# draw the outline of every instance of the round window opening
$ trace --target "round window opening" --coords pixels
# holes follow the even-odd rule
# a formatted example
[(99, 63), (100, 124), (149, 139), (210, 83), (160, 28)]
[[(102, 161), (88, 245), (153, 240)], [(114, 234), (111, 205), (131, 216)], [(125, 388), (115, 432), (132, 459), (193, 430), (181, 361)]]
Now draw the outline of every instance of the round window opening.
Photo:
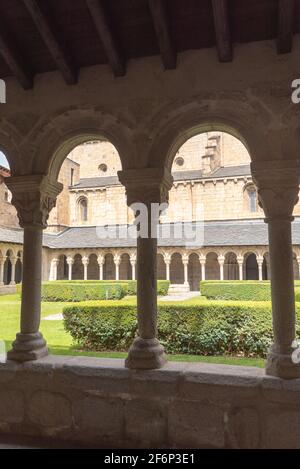
[(99, 167), (100, 172), (104, 173), (107, 172), (108, 168), (106, 164), (100, 164)]
[(184, 165), (184, 159), (182, 157), (178, 157), (175, 161), (176, 165), (180, 167)]

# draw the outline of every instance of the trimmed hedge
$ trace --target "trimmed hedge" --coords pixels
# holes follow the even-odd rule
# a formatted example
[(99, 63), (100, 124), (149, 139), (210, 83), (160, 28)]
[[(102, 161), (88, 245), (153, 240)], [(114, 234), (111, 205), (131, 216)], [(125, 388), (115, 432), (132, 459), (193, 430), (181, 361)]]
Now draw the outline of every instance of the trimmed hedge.
[[(66, 302), (79, 302), (87, 300), (107, 300), (111, 299), (118, 300), (122, 298), (126, 295), (136, 295), (137, 284), (136, 281), (81, 281), (60, 281), (46, 282), (42, 284), (42, 301), (55, 302), (59, 301)], [(169, 285), (169, 281), (158, 281), (157, 285), (158, 291), (158, 295), (166, 295), (168, 291)]]
[[(159, 304), (158, 321), (158, 337), (168, 353), (212, 355), (230, 354), (248, 356), (265, 357), (273, 338), (271, 307), (271, 303), (255, 302), (232, 302), (210, 301), (199, 305), (177, 304)], [(120, 301), (117, 305), (112, 302), (105, 302), (102, 306), (98, 303), (85, 303), (64, 308), (63, 312), (65, 329), (70, 333), (73, 339), (79, 346), (89, 350), (101, 351), (114, 350), (122, 351), (128, 349), (137, 333), (136, 306)], [(296, 311), (299, 319), (300, 312)], [(300, 338), (298, 326), (297, 333)]]
[(221, 300), (246, 301), (270, 301), (271, 299), (270, 281), (200, 281), (200, 288), (201, 294), (209, 299)]

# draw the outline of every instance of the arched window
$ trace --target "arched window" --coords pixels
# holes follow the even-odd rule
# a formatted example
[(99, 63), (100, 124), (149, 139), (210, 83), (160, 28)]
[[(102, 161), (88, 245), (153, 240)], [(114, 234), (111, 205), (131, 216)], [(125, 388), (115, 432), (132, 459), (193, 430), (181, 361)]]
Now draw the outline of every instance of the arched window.
[(248, 211), (253, 213), (258, 211), (258, 202), (257, 191), (254, 185), (252, 183), (245, 188), (245, 200), (246, 206)]
[(88, 219), (88, 202), (86, 198), (81, 198), (78, 203), (79, 207), (79, 213), (80, 221), (82, 222), (86, 222)]

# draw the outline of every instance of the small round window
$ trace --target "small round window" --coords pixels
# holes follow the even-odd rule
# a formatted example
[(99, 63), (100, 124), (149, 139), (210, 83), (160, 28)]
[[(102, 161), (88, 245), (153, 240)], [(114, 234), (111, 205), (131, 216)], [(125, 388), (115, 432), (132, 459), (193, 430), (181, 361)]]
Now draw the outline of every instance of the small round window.
[(180, 167), (184, 165), (184, 159), (182, 157), (178, 157), (175, 161), (175, 164)]
[(102, 173), (106, 173), (108, 169), (107, 165), (105, 164), (100, 164), (99, 167), (99, 171)]

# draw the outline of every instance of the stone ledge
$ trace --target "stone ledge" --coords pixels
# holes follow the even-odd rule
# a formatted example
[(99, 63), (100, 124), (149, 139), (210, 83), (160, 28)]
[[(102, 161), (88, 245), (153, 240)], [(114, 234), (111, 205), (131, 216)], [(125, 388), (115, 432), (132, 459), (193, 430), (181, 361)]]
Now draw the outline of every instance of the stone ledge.
[[(0, 365), (1, 401), (8, 403), (0, 408), (0, 433), (48, 437), (97, 446), (158, 448), (189, 447), (219, 447), (250, 448), (283, 447), (300, 447), (300, 427), (295, 416), (290, 432), (287, 422), (290, 415), (300, 415), (300, 380), (287, 381), (266, 376), (263, 370), (258, 368), (198, 363), (170, 362), (161, 370), (137, 371), (126, 369), (123, 360), (82, 357), (49, 356), (35, 362), (20, 364), (9, 362)], [(285, 432), (278, 432), (282, 422)]]

